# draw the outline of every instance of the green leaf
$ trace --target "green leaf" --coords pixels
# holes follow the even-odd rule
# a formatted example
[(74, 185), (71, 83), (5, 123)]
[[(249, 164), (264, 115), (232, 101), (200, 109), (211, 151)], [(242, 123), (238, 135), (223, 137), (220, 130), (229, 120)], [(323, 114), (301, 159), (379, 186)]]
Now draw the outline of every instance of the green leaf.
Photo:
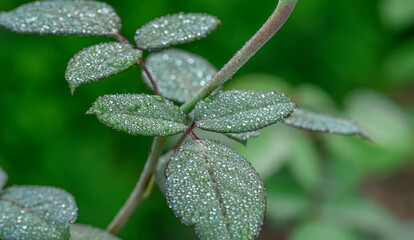
[(65, 76), (73, 92), (75, 88), (84, 83), (100, 80), (123, 71), (137, 64), (142, 55), (141, 51), (133, 48), (131, 45), (117, 42), (111, 42), (107, 43), (103, 43), (86, 48), (76, 54), (70, 61), (67, 67)]
[[(148, 56), (146, 60), (146, 65), (153, 79), (157, 86), (160, 93), (167, 98), (179, 102), (185, 102), (196, 94), (212, 77), (218, 71), (208, 61), (201, 57), (182, 50), (174, 49), (167, 49), (160, 52), (153, 53)], [(146, 74), (143, 72), (143, 78), (147, 85), (152, 89), (152, 86)]]
[(163, 192), (164, 196), (166, 192), (166, 183), (165, 170), (173, 152), (174, 151), (170, 151), (165, 154), (161, 156), (157, 164), (155, 171), (155, 180), (158, 187), (162, 194)]
[(135, 41), (138, 47), (145, 49), (160, 49), (179, 44), (187, 43), (204, 37), (215, 29), (219, 22), (219, 21), (215, 16), (199, 13), (190, 13), (186, 14), (182, 13), (177, 13), (179, 14), (168, 15), (149, 22), (139, 29), (137, 31), (135, 37)]
[(101, 229), (86, 225), (80, 224), (75, 224), (70, 226), (70, 240), (119, 240), (121, 239)]
[(225, 134), (226, 136), (239, 142), (243, 144), (243, 145), (247, 145), (247, 140), (250, 138), (254, 137), (258, 137), (260, 133), (260, 132), (258, 129), (257, 131), (241, 133), (229, 133)]
[(264, 185), (259, 176), (249, 162), (233, 150), (218, 142), (209, 140), (197, 141), (189, 140), (182, 145), (171, 158), (166, 170), (167, 182), (167, 198), (170, 206), (185, 225), (195, 225), (197, 235), (202, 239), (253, 239), (258, 236), (263, 221), (266, 205), (266, 201)]
[(74, 35), (81, 35), (112, 36), (117, 34), (121, 27), (120, 19), (112, 7), (105, 3), (93, 1), (74, 0), (72, 1), (38, 1), (19, 6), (19, 7), (9, 12), (0, 12), (0, 25), (13, 31), (20, 33), (55, 34)]
[(205, 130), (226, 133), (232, 133), (251, 132), (276, 123), (291, 114), (295, 108), (295, 104), (287, 97), (283, 93), (275, 92), (267, 92), (236, 90), (231, 90), (222, 92), (204, 99), (197, 104), (195, 110), (195, 120), (198, 127)]
[(358, 134), (362, 137), (368, 139), (369, 137), (358, 127), (356, 123), (350, 120), (344, 119), (316, 113), (306, 110), (300, 109), (295, 109), (292, 115), (284, 120), (284, 123), (291, 126), (296, 128), (314, 131), (319, 132), (325, 132), (335, 134), (351, 135)]
[(185, 131), (187, 127), (186, 116), (179, 108), (169, 101), (159, 96), (153, 96), (142, 94), (122, 94), (118, 95), (106, 95), (101, 98), (100, 96), (86, 114), (96, 114), (99, 120), (114, 129), (134, 135), (157, 136), (167, 136), (176, 134)]
[(61, 189), (51, 187), (31, 186), (15, 186), (5, 189), (0, 198), (0, 239), (4, 239), (8, 240), (15, 239), (42, 239), (55, 240), (68, 239), (69, 234), (68, 230), (69, 224), (73, 223), (77, 217), (77, 207), (73, 196)]

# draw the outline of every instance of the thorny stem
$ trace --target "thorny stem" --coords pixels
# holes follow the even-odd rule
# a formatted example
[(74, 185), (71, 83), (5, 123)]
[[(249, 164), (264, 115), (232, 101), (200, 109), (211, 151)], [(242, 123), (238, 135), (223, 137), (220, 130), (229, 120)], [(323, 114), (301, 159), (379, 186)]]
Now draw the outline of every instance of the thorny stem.
[[(289, 17), (295, 6), (298, 0), (280, 0), (275, 10), (266, 22), (259, 30), (233, 57), (196, 95), (181, 106), (181, 109), (187, 114), (192, 111), (197, 102), (206, 97), (218, 87), (227, 81), (277, 32)], [(143, 171), (137, 184), (127, 201), (115, 217), (107, 229), (111, 233), (116, 234), (125, 224), (131, 215), (143, 198), (148, 185), (162, 151), (166, 138), (167, 137), (155, 137), (153, 143), (152, 148)], [(122, 36), (118, 34), (114, 36), (123, 43), (124, 39)], [(194, 134), (190, 128), (189, 134)]]
[(289, 17), (293, 10), (298, 0), (280, 0), (275, 10), (266, 22), (252, 38), (237, 52), (229, 62), (225, 64), (221, 70), (201, 89), (198, 92), (195, 97), (189, 100), (180, 107), (185, 113), (189, 113), (193, 109), (197, 102), (211, 94), (214, 90), (232, 77), (255, 53), (279, 30)]
[(162, 152), (163, 146), (167, 138), (168, 137), (155, 137), (152, 145), (151, 150), (144, 168), (138, 181), (133, 191), (124, 205), (107, 228), (107, 231), (113, 234), (117, 234), (120, 230), (126, 223), (131, 215), (135, 210), (144, 197), (146, 188), (149, 183), (159, 158)]
[(145, 62), (140, 57), (139, 63), (141, 67), (144, 71), (148, 78), (152, 86), (154, 91), (155, 91), (156, 95), (161, 96), (163, 96), (160, 93), (156, 84), (152, 77), (152, 76), (149, 71), (147, 67), (146, 66)]

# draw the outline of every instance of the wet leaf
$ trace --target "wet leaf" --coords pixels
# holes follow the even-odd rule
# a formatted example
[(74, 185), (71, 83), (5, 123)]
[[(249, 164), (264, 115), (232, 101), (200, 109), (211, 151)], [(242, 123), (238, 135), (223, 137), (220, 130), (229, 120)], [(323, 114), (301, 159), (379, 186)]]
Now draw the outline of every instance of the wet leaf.
[(295, 109), (292, 115), (284, 120), (285, 124), (292, 126), (296, 128), (314, 131), (319, 132), (325, 132), (334, 134), (353, 135), (358, 134), (367, 139), (369, 138), (357, 125), (356, 123), (350, 120), (344, 119), (316, 113), (306, 110), (302, 109)]
[(5, 171), (0, 167), (0, 194), (2, 190), (2, 188), (6, 185), (8, 178), (8, 177)]
[(257, 131), (241, 133), (230, 133), (224, 134), (230, 138), (235, 140), (245, 145), (247, 145), (247, 140), (250, 138), (254, 137), (258, 137), (260, 133), (260, 132), (258, 129)]
[(99, 120), (114, 129), (125, 132), (132, 135), (159, 136), (167, 136), (176, 134), (185, 131), (187, 127), (186, 118), (185, 114), (176, 106), (173, 103), (158, 96), (153, 96), (142, 94), (122, 94), (118, 95), (106, 95), (102, 97), (99, 97), (86, 114), (96, 114)]
[[(146, 60), (146, 65), (154, 80), (157, 85), (159, 92), (166, 98), (179, 102), (185, 102), (196, 94), (211, 78), (218, 71), (208, 61), (201, 57), (182, 50), (174, 49), (167, 49), (160, 52), (153, 53), (148, 56)], [(146, 75), (143, 71), (143, 78), (147, 85), (152, 89), (152, 85)]]
[(70, 240), (119, 240), (121, 239), (117, 237), (113, 235), (112, 235), (105, 231), (91, 226), (80, 224), (75, 224), (70, 226)]
[(162, 194), (163, 192), (164, 196), (166, 192), (166, 183), (165, 170), (170, 159), (170, 158), (174, 151), (170, 151), (165, 154), (161, 156), (157, 164), (155, 171), (155, 180), (158, 187)]
[(55, 34), (74, 35), (84, 35), (111, 36), (117, 34), (121, 27), (120, 19), (113, 8), (106, 3), (94, 1), (73, 0), (71, 1), (38, 1), (22, 5), (12, 11), (0, 13), (0, 25), (13, 31), (20, 33)]
[(8, 240), (11, 239), (42, 239), (55, 240), (68, 239), (69, 235), (68, 229), (69, 225), (75, 221), (77, 217), (77, 207), (73, 196), (63, 190), (51, 187), (29, 186), (16, 186), (5, 189), (0, 198), (0, 238)]
[(265, 189), (259, 176), (249, 162), (233, 150), (218, 142), (209, 140), (197, 141), (189, 140), (183, 144), (171, 158), (166, 171), (167, 179), (167, 197), (170, 206), (185, 225), (194, 225), (198, 236), (202, 239), (253, 239), (258, 236), (263, 221), (266, 204)]
[(135, 37), (135, 41), (138, 47), (145, 49), (159, 49), (190, 42), (204, 37), (215, 29), (219, 22), (219, 20), (215, 17), (210, 15), (199, 13), (190, 13), (186, 14), (182, 13), (177, 13), (179, 14), (168, 15), (149, 22), (139, 29), (137, 31)]
[(205, 130), (226, 133), (232, 133), (251, 132), (276, 123), (284, 118), (289, 116), (295, 108), (295, 104), (287, 97), (283, 93), (275, 92), (266, 92), (237, 90), (231, 90), (222, 92), (204, 99), (197, 104), (195, 110), (195, 120), (198, 127)]
[(73, 93), (75, 88), (84, 83), (100, 80), (123, 71), (137, 64), (142, 55), (141, 51), (133, 48), (131, 45), (117, 42), (110, 42), (108, 43), (103, 43), (86, 48), (75, 55), (68, 64), (65, 76)]

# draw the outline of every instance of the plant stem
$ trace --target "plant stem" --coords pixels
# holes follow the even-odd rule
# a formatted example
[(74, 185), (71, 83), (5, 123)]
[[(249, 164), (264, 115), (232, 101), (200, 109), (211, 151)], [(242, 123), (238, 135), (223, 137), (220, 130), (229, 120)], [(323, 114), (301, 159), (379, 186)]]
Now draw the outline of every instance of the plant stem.
[(118, 40), (119, 42), (124, 43), (131, 45), (132, 45), (128, 40), (119, 33), (116, 33), (114, 36), (114, 38)]
[(298, 0), (280, 0), (275, 10), (266, 22), (252, 38), (238, 51), (228, 63), (224, 65), (222, 69), (201, 89), (197, 92), (196, 96), (184, 103), (181, 108), (185, 113), (189, 113), (193, 109), (197, 102), (211, 94), (215, 89), (224, 83), (234, 75), (257, 51), (279, 30), (289, 17), (293, 10)]
[(148, 78), (152, 86), (154, 91), (156, 94), (157, 95), (162, 97), (162, 95), (161, 95), (155, 82), (152, 77), (152, 76), (149, 71), (147, 67), (146, 66), (145, 62), (140, 57), (139, 63), (141, 67), (144, 71)]
[[(227, 81), (277, 32), (289, 17), (295, 6), (298, 0), (280, 0), (275, 10), (266, 22), (259, 30), (234, 56), (196, 95), (196, 96), (184, 103), (180, 108), (187, 114), (192, 111), (197, 102), (206, 97), (218, 87)], [(156, 137), (154, 140), (151, 151), (143, 171), (133, 191), (124, 205), (115, 217), (106, 230), (115, 235), (125, 224), (131, 215), (142, 200), (155, 168), (162, 151), (165, 141), (168, 137)], [(119, 34), (116, 38), (122, 42), (123, 40)], [(189, 133), (192, 134), (192, 128)], [(184, 140), (185, 136), (181, 139)]]
[(133, 191), (124, 205), (107, 228), (107, 231), (113, 234), (117, 234), (120, 230), (126, 223), (131, 215), (133, 213), (144, 197), (146, 188), (149, 183), (157, 163), (160, 156), (162, 152), (163, 146), (167, 138), (168, 137), (155, 137), (152, 146), (151, 151), (144, 168), (138, 181)]

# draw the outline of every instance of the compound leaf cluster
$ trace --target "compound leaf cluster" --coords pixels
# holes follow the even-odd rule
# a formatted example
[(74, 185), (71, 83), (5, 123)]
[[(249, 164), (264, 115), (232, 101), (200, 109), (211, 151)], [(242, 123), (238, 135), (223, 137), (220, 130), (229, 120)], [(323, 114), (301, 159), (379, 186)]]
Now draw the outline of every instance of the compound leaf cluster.
[[(194, 124), (188, 129), (187, 115), (169, 99), (178, 102), (185, 102), (192, 99), (217, 73), (216, 68), (203, 58), (182, 50), (165, 48), (201, 39), (214, 30), (220, 22), (215, 16), (198, 13), (181, 13), (165, 16), (149, 22), (136, 31), (135, 40), (136, 48), (118, 33), (121, 28), (120, 19), (112, 7), (104, 3), (90, 0), (52, 1), (47, 0), (25, 4), (9, 12), (0, 12), (0, 25), (19, 33), (112, 36), (121, 41), (98, 44), (84, 49), (72, 58), (67, 66), (66, 77), (72, 92), (81, 84), (100, 80), (122, 72), (139, 63), (142, 67), (143, 81), (158, 95), (134, 94), (106, 95), (98, 98), (87, 113), (96, 115), (101, 122), (114, 129), (133, 135), (156, 136), (169, 136), (184, 132), (193, 134), (192, 126), (206, 130), (221, 133), (244, 144), (249, 138), (258, 136), (262, 128), (282, 121), (286, 124), (294, 127), (313, 131), (366, 136), (356, 124), (352, 121), (314, 113), (303, 109), (296, 109), (296, 105), (282, 93), (239, 90), (233, 90), (215, 93), (197, 103), (194, 112)], [(258, 235), (263, 221), (266, 204), (265, 188), (262, 181), (250, 163), (236, 152), (216, 141), (198, 139), (194, 134), (192, 139), (187, 141), (176, 151), (171, 150), (162, 157), (156, 168), (156, 182), (167, 197), (170, 206), (185, 225), (194, 225), (198, 236), (202, 239), (255, 239)], [(30, 186), (16, 186), (2, 190), (7, 180), (7, 174), (0, 168), (0, 239), (70, 239), (74, 240), (87, 239), (115, 240), (119, 238), (94, 227), (76, 224), (69, 227), (76, 219), (77, 211), (76, 203), (70, 194), (58, 188)], [(146, 60), (142, 60), (144, 50), (162, 50), (149, 55)]]

